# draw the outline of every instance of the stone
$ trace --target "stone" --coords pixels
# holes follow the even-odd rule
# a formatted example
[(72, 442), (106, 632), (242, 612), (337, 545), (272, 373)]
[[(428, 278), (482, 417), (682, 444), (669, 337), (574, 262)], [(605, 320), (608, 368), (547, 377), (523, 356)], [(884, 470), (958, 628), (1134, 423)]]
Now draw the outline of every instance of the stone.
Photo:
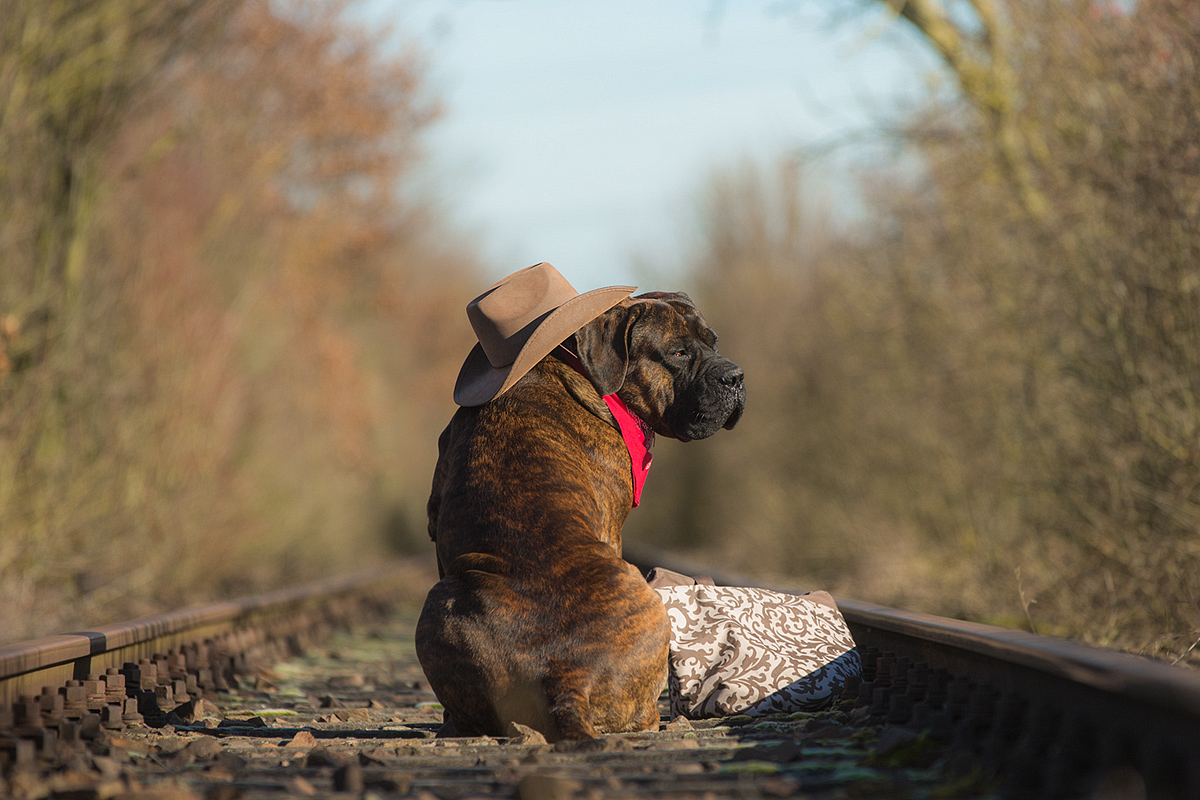
[(224, 749), (215, 756), (215, 764), (221, 768), (228, 771), (235, 776), (246, 768), (248, 763), (246, 759), (232, 752)]
[(353, 708), (344, 713), (347, 721), (353, 722), (368, 723), (371, 721), (369, 711), (364, 708)]
[(222, 750), (221, 744), (216, 739), (207, 737), (198, 739), (189, 743), (184, 750), (197, 759), (208, 759), (216, 757)]
[(613, 752), (633, 749), (634, 745), (630, 740), (622, 736), (612, 735), (596, 737), (592, 739), (575, 741), (558, 741), (554, 746), (555, 752), (577, 752), (581, 753), (596, 752)]
[(333, 752), (322, 746), (317, 745), (311, 749), (305, 759), (304, 765), (309, 768), (330, 767), (340, 767), (346, 763), (346, 759), (339, 753)]
[(547, 744), (545, 736), (540, 732), (530, 727), (520, 723), (514, 722), (510, 722), (507, 732), (510, 744), (514, 744), (527, 745), (532, 744), (536, 745)]
[(306, 747), (316, 747), (317, 741), (313, 734), (309, 731), (300, 731), (288, 742), (284, 746), (293, 748)]

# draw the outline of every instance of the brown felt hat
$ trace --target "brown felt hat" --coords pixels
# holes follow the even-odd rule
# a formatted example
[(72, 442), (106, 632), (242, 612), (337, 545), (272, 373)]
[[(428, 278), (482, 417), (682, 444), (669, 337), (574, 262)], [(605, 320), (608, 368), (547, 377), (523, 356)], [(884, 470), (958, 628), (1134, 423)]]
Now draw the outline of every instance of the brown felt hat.
[(468, 304), (467, 314), (478, 340), (461, 368), (454, 391), (454, 401), (461, 406), (480, 406), (506, 391), (563, 340), (631, 294), (637, 287), (611, 286), (579, 294), (551, 264), (543, 262), (507, 276)]

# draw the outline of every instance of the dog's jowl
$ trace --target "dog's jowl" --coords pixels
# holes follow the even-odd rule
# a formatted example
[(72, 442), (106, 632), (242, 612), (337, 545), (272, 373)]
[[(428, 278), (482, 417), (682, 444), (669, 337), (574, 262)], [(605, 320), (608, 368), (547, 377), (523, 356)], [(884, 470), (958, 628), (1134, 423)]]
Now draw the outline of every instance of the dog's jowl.
[(417, 656), (446, 712), (441, 735), (506, 735), (512, 721), (532, 726), (552, 740), (590, 738), (600, 733), (658, 729), (657, 700), (666, 676), (668, 629), (664, 608), (636, 568), (622, 560), (621, 526), (639, 497), (654, 434), (689, 442), (735, 426), (746, 405), (742, 370), (716, 352), (716, 336), (686, 295), (667, 292), (630, 296), (634, 287), (608, 287), (579, 295), (551, 265), (540, 264), (509, 276), (468, 305), (468, 315), (479, 341), (463, 365), (454, 394), (459, 409), (441, 436), (428, 512), (441, 578), (428, 595), (416, 632)]

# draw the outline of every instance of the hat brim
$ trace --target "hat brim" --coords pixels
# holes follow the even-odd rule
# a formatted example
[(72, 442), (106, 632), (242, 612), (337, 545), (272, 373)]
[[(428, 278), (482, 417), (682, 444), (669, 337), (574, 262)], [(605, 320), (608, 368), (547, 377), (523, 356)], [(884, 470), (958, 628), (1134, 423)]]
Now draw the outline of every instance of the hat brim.
[(510, 365), (498, 368), (493, 366), (485, 354), (481, 345), (477, 343), (468, 355), (459, 373), (454, 390), (454, 401), (461, 406), (480, 406), (504, 393), (567, 337), (632, 294), (636, 287), (612, 286), (586, 292), (568, 300), (549, 313), (538, 325)]

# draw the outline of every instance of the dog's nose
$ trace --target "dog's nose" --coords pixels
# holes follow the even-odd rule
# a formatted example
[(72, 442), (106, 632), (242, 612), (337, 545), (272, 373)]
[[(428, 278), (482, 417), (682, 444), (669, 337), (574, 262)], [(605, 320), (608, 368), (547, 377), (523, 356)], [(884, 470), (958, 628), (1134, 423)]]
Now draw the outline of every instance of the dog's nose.
[(744, 371), (738, 367), (734, 367), (721, 375), (720, 382), (724, 385), (732, 389), (736, 389), (742, 386), (744, 381)]

